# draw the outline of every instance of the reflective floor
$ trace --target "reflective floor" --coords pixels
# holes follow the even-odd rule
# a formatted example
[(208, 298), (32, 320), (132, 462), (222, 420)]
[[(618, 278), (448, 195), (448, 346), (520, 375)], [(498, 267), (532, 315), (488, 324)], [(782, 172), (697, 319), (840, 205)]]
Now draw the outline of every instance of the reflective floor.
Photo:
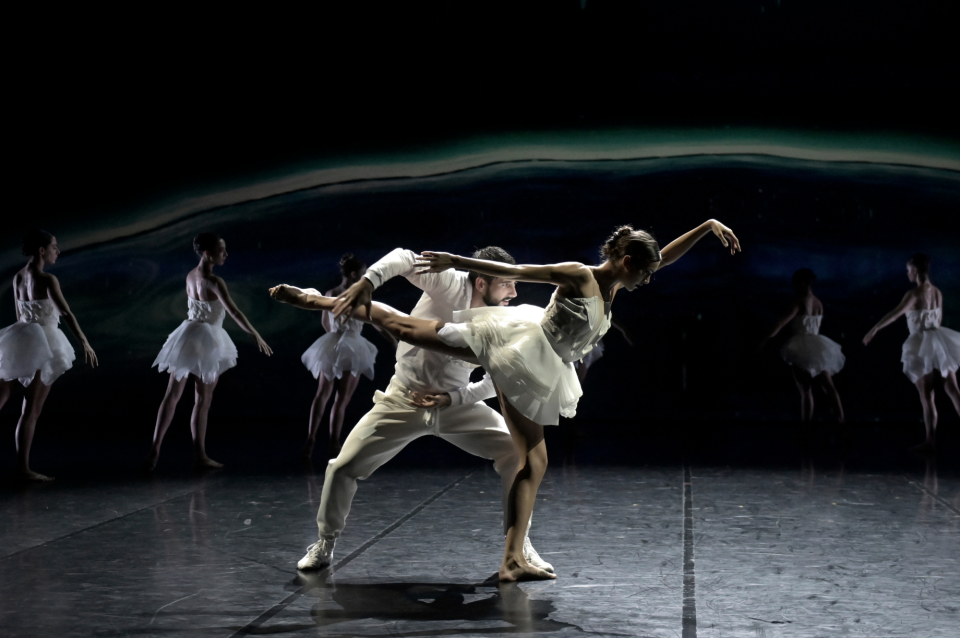
[(697, 467), (581, 467), (557, 465), (549, 469), (537, 505), (531, 537), (542, 557), (555, 565), (558, 580), (501, 585), (493, 578), (502, 549), (497, 475), (484, 465), (430, 470), (387, 466), (361, 485), (332, 569), (310, 576), (298, 573), (294, 565), (314, 538), (322, 476), (298, 473), (243, 476), (222, 471), (200, 476), (117, 481), (61, 482), (6, 490), (0, 503), (0, 627), (7, 636), (219, 636), (250, 635), (399, 636), (583, 635), (620, 636), (956, 636), (960, 622), (960, 480), (938, 476), (933, 464), (918, 474)]

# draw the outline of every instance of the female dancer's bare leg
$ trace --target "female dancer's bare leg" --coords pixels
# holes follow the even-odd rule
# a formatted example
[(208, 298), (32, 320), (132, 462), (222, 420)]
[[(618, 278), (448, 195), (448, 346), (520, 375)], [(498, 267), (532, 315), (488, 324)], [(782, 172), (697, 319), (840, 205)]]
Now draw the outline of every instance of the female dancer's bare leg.
[(831, 401), (838, 418), (838, 423), (845, 423), (845, 418), (841, 400), (832, 380), (830, 373), (823, 371), (815, 378), (821, 388)]
[[(478, 364), (475, 354), (469, 348), (451, 346), (443, 342), (437, 334), (444, 322), (416, 318), (401, 312), (385, 304), (374, 301), (369, 307), (361, 306), (354, 311), (352, 318), (379, 326), (394, 335), (397, 339), (419, 347), (425, 348)], [(284, 284), (270, 289), (271, 296), (279, 301), (307, 309), (332, 311), (335, 303), (335, 298), (310, 293), (290, 288)], [(297, 297), (297, 293), (307, 293), (301, 298)]]
[(170, 425), (174, 416), (176, 407), (181, 397), (187, 381), (187, 376), (177, 380), (172, 372), (170, 373), (167, 390), (159, 408), (157, 418), (151, 451), (143, 463), (143, 469), (152, 471), (156, 466), (164, 436)]
[(219, 378), (208, 384), (195, 377), (195, 403), (191, 417), (191, 432), (193, 437), (194, 457), (195, 466), (209, 468), (222, 468), (224, 465), (211, 459), (207, 456), (205, 449), (205, 438), (207, 427), (209, 409), (212, 402), (213, 394), (218, 382)]
[(919, 393), (923, 411), (923, 415), (926, 434), (925, 442), (915, 447), (919, 450), (932, 450), (935, 446), (935, 434), (938, 418), (937, 410), (935, 404), (935, 380), (936, 371), (919, 378), (915, 385)]
[(335, 380), (336, 390), (336, 395), (334, 399), (334, 404), (330, 413), (329, 438), (332, 450), (338, 453), (341, 447), (340, 439), (345, 410), (351, 399), (357, 387), (359, 381), (359, 377), (349, 373), (345, 373), (342, 377)]
[(334, 388), (334, 384), (321, 372), (318, 379), (318, 386), (316, 394), (311, 405), (308, 429), (308, 437), (304, 445), (302, 452), (302, 456), (307, 459), (311, 458), (315, 444), (317, 432), (322, 421), (327, 404)]
[(814, 407), (814, 399), (812, 389), (812, 379), (809, 373), (794, 366), (790, 367), (801, 398), (801, 419), (804, 423), (811, 421)]
[(960, 389), (957, 381), (955, 371), (949, 371), (946, 377), (944, 377), (944, 389), (953, 404), (958, 416), (960, 416)]
[(506, 545), (502, 564), (499, 571), (500, 581), (540, 579), (555, 579), (555, 575), (530, 565), (523, 556), (523, 546), (539, 487), (546, 470), (548, 462), (543, 430), (543, 426), (525, 417), (508, 402), (497, 387), (502, 413), (519, 454), (520, 466), (508, 496)]
[(32, 471), (29, 467), (29, 455), (37, 421), (50, 390), (50, 386), (44, 385), (40, 379), (40, 372), (38, 369), (33, 380), (26, 389), (21, 417), (16, 428), (16, 440), (18, 457), (17, 464), (17, 471), (20, 476), (29, 480), (44, 481), (49, 481), (54, 479)]

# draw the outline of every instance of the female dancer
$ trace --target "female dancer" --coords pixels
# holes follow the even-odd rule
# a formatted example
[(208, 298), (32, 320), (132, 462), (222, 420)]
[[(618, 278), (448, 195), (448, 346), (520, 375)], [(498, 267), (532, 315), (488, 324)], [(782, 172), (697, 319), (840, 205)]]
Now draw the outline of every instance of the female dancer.
[(22, 239), (21, 250), (30, 260), (14, 277), (13, 284), (18, 322), (0, 331), (0, 409), (10, 397), (10, 381), (17, 379), (26, 389), (22, 412), (16, 431), (16, 442), (18, 455), (17, 472), (23, 479), (48, 482), (53, 478), (32, 471), (29, 466), (29, 455), (36, 424), (53, 382), (71, 367), (76, 357), (73, 349), (58, 325), (61, 316), (84, 348), (84, 360), (96, 368), (98, 359), (66, 302), (56, 276), (44, 272), (44, 266), (55, 264), (60, 253), (56, 238), (45, 230), (33, 230)]
[(171, 422), (189, 375), (194, 378), (195, 402), (191, 417), (191, 431), (193, 439), (195, 464), (199, 467), (219, 468), (223, 465), (208, 457), (205, 450), (205, 438), (208, 416), (213, 394), (220, 375), (236, 365), (237, 349), (222, 325), (226, 311), (243, 330), (254, 336), (260, 350), (269, 356), (273, 352), (232, 300), (223, 279), (213, 274), (213, 268), (223, 264), (227, 256), (224, 240), (214, 233), (201, 233), (193, 239), (194, 250), (200, 258), (200, 264), (188, 273), (185, 281), (188, 304), (188, 318), (169, 336), (153, 364), (159, 372), (170, 371), (168, 386), (158, 413), (151, 451), (144, 463), (144, 469), (152, 470), (157, 462), (163, 438)]
[[(356, 389), (361, 373), (372, 380), (374, 376), (374, 364), (377, 352), (376, 347), (360, 335), (363, 323), (357, 320), (333, 321), (329, 312), (323, 312), (321, 322), (327, 333), (314, 342), (302, 356), (301, 361), (318, 381), (318, 389), (311, 405), (308, 437), (302, 452), (303, 457), (308, 459), (312, 456), (317, 432), (328, 402), (335, 389), (336, 394), (329, 418), (329, 440), (331, 451), (336, 455), (340, 449), (340, 437), (345, 411)], [(340, 260), (341, 283), (324, 294), (328, 296), (337, 297), (350, 286), (358, 282), (366, 270), (366, 264), (352, 254), (347, 252)], [(374, 327), (396, 347), (397, 341), (392, 335), (379, 327)]]
[(503, 581), (555, 578), (553, 574), (530, 566), (523, 556), (522, 547), (538, 488), (548, 463), (542, 425), (557, 425), (560, 415), (574, 416), (578, 398), (582, 394), (572, 362), (584, 357), (610, 326), (610, 305), (619, 288), (630, 290), (648, 282), (655, 271), (679, 259), (701, 238), (713, 231), (734, 254), (741, 246), (731, 230), (712, 219), (667, 245), (663, 252), (650, 234), (625, 226), (618, 229), (603, 246), (604, 264), (593, 267), (574, 262), (551, 265), (512, 265), (432, 252), (422, 253), (423, 272), (437, 272), (456, 267), (510, 280), (552, 284), (558, 286), (546, 310), (528, 305), (486, 307), (455, 312), (456, 323), (420, 320), (368, 299), (366, 286), (353, 286), (336, 299), (315, 296), (282, 284), (270, 290), (276, 299), (305, 308), (333, 309), (335, 317), (351, 310), (356, 318), (383, 326), (401, 340), (482, 364), (496, 383), (503, 414), (519, 451), (520, 468), (509, 496), (508, 534), (499, 577)]
[(841, 370), (846, 360), (838, 343), (819, 334), (823, 313), (823, 304), (812, 292), (812, 285), (816, 280), (815, 274), (809, 269), (804, 268), (795, 272), (792, 280), (796, 299), (772, 331), (761, 343), (761, 348), (787, 325), (791, 325), (793, 336), (781, 347), (780, 355), (789, 365), (801, 397), (801, 420), (806, 423), (812, 420), (814, 405), (813, 386), (818, 384), (832, 401), (839, 422), (844, 423), (844, 414), (840, 398), (831, 377)]
[(905, 314), (910, 335), (902, 346), (903, 373), (915, 384), (920, 396), (926, 432), (926, 440), (915, 448), (920, 451), (933, 451), (935, 447), (935, 434), (937, 422), (937, 413), (935, 405), (935, 381), (938, 371), (943, 379), (945, 391), (960, 415), (960, 393), (956, 378), (956, 372), (960, 363), (960, 333), (941, 326), (942, 320), (942, 292), (929, 281), (930, 257), (918, 252), (906, 263), (908, 281), (916, 284), (916, 288), (906, 293), (899, 305), (883, 317), (864, 337), (863, 344), (868, 345), (878, 331)]

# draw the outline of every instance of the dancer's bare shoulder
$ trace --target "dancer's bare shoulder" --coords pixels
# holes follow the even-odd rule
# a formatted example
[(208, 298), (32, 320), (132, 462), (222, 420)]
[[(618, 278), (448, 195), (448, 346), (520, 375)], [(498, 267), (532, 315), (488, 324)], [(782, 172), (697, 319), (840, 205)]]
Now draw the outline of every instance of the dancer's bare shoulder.
[(599, 287), (596, 281), (591, 268), (579, 262), (564, 262), (551, 266), (558, 276), (556, 281), (560, 282), (558, 286), (560, 295), (566, 297), (584, 297), (598, 296)]

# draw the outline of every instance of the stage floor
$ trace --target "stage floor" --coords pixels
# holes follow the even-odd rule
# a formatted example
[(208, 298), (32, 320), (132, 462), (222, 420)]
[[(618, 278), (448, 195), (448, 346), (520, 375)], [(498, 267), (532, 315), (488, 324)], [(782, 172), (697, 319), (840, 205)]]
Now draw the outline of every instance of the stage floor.
[(390, 636), (593, 635), (609, 636), (956, 636), (960, 625), (960, 479), (937, 477), (933, 467), (920, 474), (696, 467), (608, 467), (560, 465), (549, 468), (537, 505), (531, 537), (544, 559), (554, 563), (559, 579), (499, 586), (493, 576), (502, 551), (499, 479), (489, 467), (425, 469), (386, 467), (361, 485), (331, 569), (313, 575), (299, 574), (294, 565), (315, 538), (322, 474), (237, 475), (225, 470), (200, 476), (158, 476), (144, 480), (58, 482), (6, 490), (0, 503), (0, 626), (6, 636), (205, 636), (260, 635)]

